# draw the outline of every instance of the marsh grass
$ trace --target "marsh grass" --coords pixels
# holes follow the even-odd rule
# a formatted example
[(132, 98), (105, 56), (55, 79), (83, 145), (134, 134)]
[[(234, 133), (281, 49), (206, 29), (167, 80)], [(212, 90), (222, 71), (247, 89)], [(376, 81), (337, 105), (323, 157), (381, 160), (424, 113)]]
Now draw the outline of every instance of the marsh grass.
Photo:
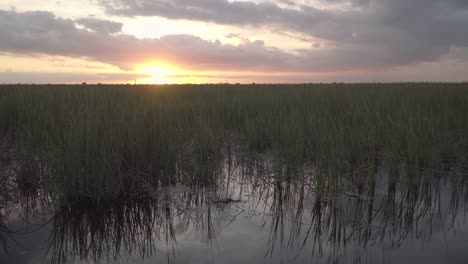
[(58, 203), (87, 199), (98, 201), (121, 199), (137, 199), (147, 196), (149, 190), (165, 186), (181, 184), (194, 187), (217, 186), (222, 168), (221, 161), (235, 149), (241, 151), (243, 156), (253, 156), (264, 153), (272, 156), (278, 170), (287, 164), (289, 168), (300, 167), (304, 164), (312, 164), (317, 171), (315, 179), (318, 192), (333, 189), (339, 190), (344, 180), (341, 176), (362, 167), (368, 168), (369, 172), (361, 181), (367, 183), (371, 179), (378, 160), (385, 160), (390, 164), (390, 175), (400, 174), (403, 169), (407, 176), (400, 179), (405, 187), (417, 183), (420, 169), (439, 169), (445, 167), (454, 167), (465, 170), (468, 150), (468, 84), (399, 83), (401, 84), (257, 85), (248, 86), (226, 85), (97, 86), (0, 86), (0, 135), (14, 143), (23, 171), (31, 174), (46, 173), (47, 188)]
[[(159, 258), (171, 263), (186, 246), (185, 242), (192, 236), (199, 242), (205, 242), (212, 251), (219, 250), (217, 240), (229, 239), (229, 225), (240, 219), (258, 227), (258, 233), (251, 235), (265, 234), (264, 257), (276, 259), (280, 253), (281, 260), (289, 261), (291, 257), (300, 257), (324, 263), (362, 263), (374, 246), (400, 248), (407, 240), (416, 239), (424, 243), (432, 238), (433, 232), (456, 232), (459, 226), (463, 226), (468, 197), (467, 171), (460, 170), (455, 163), (441, 170), (422, 169), (411, 176), (413, 180), (410, 186), (405, 179), (409, 177), (403, 163), (394, 171), (389, 161), (377, 160), (373, 166), (369, 165), (350, 167), (339, 177), (316, 168), (313, 164), (296, 165), (278, 161), (276, 156), (271, 154), (249, 153), (245, 156), (243, 147), (237, 146), (219, 162), (214, 186), (183, 184), (156, 187), (146, 183), (140, 186), (145, 198), (96, 200), (83, 198), (58, 205), (50, 198), (56, 194), (48, 191), (48, 184), (31, 184), (24, 180), (19, 164), (2, 187), (0, 209), (6, 208), (11, 213), (0, 210), (0, 243), (6, 250), (11, 237), (27, 234), (30, 230), (9, 229), (8, 223), (20, 219), (26, 223), (35, 220), (34, 230), (43, 229), (49, 230), (48, 250), (44, 254), (44, 262), (57, 263), (92, 262), (116, 262), (130, 256), (143, 259)], [(228, 239), (222, 235), (226, 228)]]
[[(451, 171), (427, 172), (431, 177), (429, 181), (420, 176), (414, 188), (401, 188), (402, 182), (388, 182), (388, 168), (386, 162), (379, 162), (375, 184), (367, 184), (362, 189), (352, 176), (348, 178), (341, 194), (326, 192), (318, 193), (311, 176), (307, 181), (299, 182), (287, 175), (297, 175), (301, 171), (285, 169), (281, 172), (286, 180), (278, 181), (276, 173), (272, 173), (271, 160), (257, 159), (255, 163), (237, 161), (230, 177), (224, 174), (225, 181), (216, 188), (207, 188), (194, 191), (190, 188), (171, 190), (158, 190), (151, 200), (137, 201), (118, 201), (97, 203), (90, 201), (63, 207), (55, 214), (50, 242), (50, 251), (52, 255), (52, 263), (65, 263), (76, 256), (83, 260), (116, 260), (125, 255), (135, 255), (144, 258), (165, 254), (169, 262), (178, 255), (178, 239), (182, 242), (195, 232), (215, 251), (223, 230), (239, 217), (258, 227), (259, 231), (268, 234), (264, 249), (265, 258), (272, 258), (282, 251), (294, 252), (293, 256), (285, 257), (284, 261), (303, 255), (324, 263), (361, 263), (371, 247), (383, 245), (395, 249), (399, 248), (408, 240), (417, 239), (424, 243), (429, 242), (435, 232), (456, 232), (466, 210), (467, 181), (453, 176)], [(215, 202), (222, 197), (239, 198), (240, 202)], [(354, 176), (361, 174), (367, 175), (367, 170), (357, 170)], [(302, 174), (312, 173), (307, 168), (303, 168)]]

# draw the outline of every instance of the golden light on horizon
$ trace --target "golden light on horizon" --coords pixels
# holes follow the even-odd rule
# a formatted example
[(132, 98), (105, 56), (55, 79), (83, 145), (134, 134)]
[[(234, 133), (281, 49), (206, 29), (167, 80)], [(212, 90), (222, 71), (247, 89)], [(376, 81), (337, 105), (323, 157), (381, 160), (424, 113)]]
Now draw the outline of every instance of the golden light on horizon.
[(174, 83), (174, 80), (169, 76), (178, 74), (177, 69), (173, 66), (165, 62), (148, 62), (137, 66), (137, 72), (143, 74), (149, 75), (152, 77), (138, 79), (138, 83), (149, 84), (157, 84)]
[[(218, 80), (197, 76), (201, 72), (193, 71), (189, 71), (183, 70), (173, 65), (166, 62), (158, 61), (153, 61), (151, 62), (147, 62), (136, 66), (136, 72), (142, 74), (148, 75), (152, 77), (150, 77), (137, 79), (137, 83), (142, 84), (170, 84), (193, 83), (215, 82)], [(202, 72), (204, 74), (211, 73), (213, 72)]]
[(151, 77), (147, 78), (140, 79), (140, 83), (153, 84), (160, 84), (169, 83), (173, 82), (169, 76), (175, 74), (175, 71), (171, 70), (172, 69), (165, 68), (158, 66), (154, 66), (152, 67), (146, 68), (139, 70), (140, 73), (145, 74), (151, 75)]

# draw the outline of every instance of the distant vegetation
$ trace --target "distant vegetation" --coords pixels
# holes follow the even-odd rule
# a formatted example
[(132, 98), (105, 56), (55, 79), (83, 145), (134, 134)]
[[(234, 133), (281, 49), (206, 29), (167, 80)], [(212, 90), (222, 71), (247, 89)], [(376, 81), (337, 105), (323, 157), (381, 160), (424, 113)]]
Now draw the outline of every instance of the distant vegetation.
[(468, 146), (468, 84), (403, 83), (399, 84), (236, 85), (96, 86), (0, 86), (0, 133), (2, 152), (13, 153), (18, 166), (18, 177), (25, 186), (42, 185), (52, 194), (52, 198), (60, 204), (72, 201), (108, 201), (118, 199), (136, 200), (146, 197), (156, 188), (172, 185), (183, 185), (193, 187), (216, 187), (222, 173), (225, 160), (235, 156), (248, 160), (271, 159), (275, 170), (280, 172), (285, 168), (296, 172), (291, 174), (276, 173), (278, 182), (285, 177), (295, 177), (301, 181), (310, 181), (303, 168), (313, 168), (313, 184), (317, 192), (340, 190), (341, 175), (365, 168), (365, 183), (371, 182), (378, 162), (383, 160), (389, 164), (390, 180), (403, 182), (406, 187), (428, 176), (420, 171), (448, 169), (463, 172), (467, 169)]

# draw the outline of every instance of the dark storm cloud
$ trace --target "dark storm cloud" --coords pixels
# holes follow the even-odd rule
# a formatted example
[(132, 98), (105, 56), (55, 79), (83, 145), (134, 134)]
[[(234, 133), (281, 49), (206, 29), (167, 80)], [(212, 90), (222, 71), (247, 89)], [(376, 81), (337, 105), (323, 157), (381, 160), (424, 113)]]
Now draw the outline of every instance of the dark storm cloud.
[[(181, 19), (203, 21), (237, 26), (250, 25), (269, 28), (276, 30), (286, 30), (298, 32), (302, 34), (317, 37), (335, 43), (340, 49), (336, 56), (341, 55), (348, 59), (357, 59), (351, 53), (358, 53), (364, 55), (363, 60), (368, 62), (355, 61), (357, 67), (363, 64), (369, 64), (371, 59), (388, 59), (388, 61), (375, 61), (370, 64), (377, 64), (381, 63), (385, 66), (394, 66), (435, 60), (448, 52), (451, 46), (468, 46), (468, 35), (465, 31), (468, 27), (468, 1), (462, 0), (320, 0), (324, 3), (347, 3), (361, 8), (355, 9), (333, 11), (323, 10), (297, 3), (294, 9), (281, 7), (272, 2), (255, 3), (242, 1), (211, 0), (98, 0), (108, 13), (116, 15), (129, 16), (158, 16), (173, 19)], [(366, 55), (366, 50), (380, 55), (374, 54)], [(288, 6), (292, 5), (293, 1), (288, 1)], [(354, 61), (345, 61), (350, 64)], [(333, 54), (326, 54), (333, 57)]]

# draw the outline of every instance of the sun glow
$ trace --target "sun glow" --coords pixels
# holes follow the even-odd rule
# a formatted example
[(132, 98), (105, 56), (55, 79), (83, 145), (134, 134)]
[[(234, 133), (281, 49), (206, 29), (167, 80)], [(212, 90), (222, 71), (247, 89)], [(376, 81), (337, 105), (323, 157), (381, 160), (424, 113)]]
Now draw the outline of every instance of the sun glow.
[(141, 66), (138, 70), (139, 73), (150, 75), (152, 77), (146, 78), (142, 78), (138, 80), (139, 83), (150, 84), (158, 84), (173, 83), (174, 81), (171, 77), (171, 75), (176, 75), (177, 71), (172, 67), (165, 64), (159, 63), (151, 64), (153, 63), (149, 63)]
[[(230, 73), (224, 76), (225, 73), (216, 71), (196, 71), (183, 69), (163, 61), (150, 61), (135, 66), (135, 73), (146, 75), (148, 77), (142, 77), (135, 80), (135, 83), (142, 84), (176, 84), (199, 83), (209, 83), (228, 82), (231, 78), (222, 78), (230, 75)], [(248, 83), (250, 80), (244, 82)]]

